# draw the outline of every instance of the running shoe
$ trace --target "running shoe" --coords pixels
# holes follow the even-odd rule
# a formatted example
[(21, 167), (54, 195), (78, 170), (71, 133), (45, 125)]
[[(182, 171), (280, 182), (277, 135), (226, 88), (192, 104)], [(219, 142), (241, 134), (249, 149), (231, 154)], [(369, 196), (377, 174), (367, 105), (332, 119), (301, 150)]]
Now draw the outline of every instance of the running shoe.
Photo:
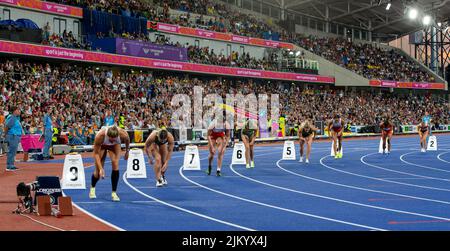
[(91, 187), (90, 189), (89, 198), (91, 199), (95, 199), (96, 197), (95, 187)]
[(156, 187), (162, 187), (164, 184), (162, 179), (158, 179), (160, 180), (157, 180), (156, 185)]
[(112, 195), (112, 200), (116, 202), (119, 202), (120, 200), (120, 199), (117, 194), (116, 192), (112, 192), (111, 197)]

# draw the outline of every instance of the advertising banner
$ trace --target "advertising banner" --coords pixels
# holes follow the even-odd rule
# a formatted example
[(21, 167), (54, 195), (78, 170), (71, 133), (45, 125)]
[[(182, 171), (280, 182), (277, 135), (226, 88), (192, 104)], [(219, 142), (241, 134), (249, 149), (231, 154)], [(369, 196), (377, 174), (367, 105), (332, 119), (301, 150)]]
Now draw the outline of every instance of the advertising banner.
[(83, 12), (82, 8), (59, 4), (36, 0), (0, 0), (0, 4), (6, 4), (11, 5), (15, 7), (22, 8), (34, 9), (40, 11), (56, 14), (69, 16), (81, 18), (83, 17)]
[(212, 74), (226, 76), (245, 77), (280, 80), (309, 82), (314, 83), (325, 83), (334, 84), (335, 80), (334, 77), (306, 74), (301, 74), (286, 72), (279, 72), (228, 67), (212, 65), (197, 64), (184, 62), (148, 58), (128, 56), (90, 51), (86, 51), (31, 44), (0, 40), (0, 53), (18, 54), (22, 55), (44, 57), (73, 60), (77, 61), (109, 64), (158, 69), (180, 71), (201, 73), (204, 74)]
[(116, 41), (116, 53), (118, 54), (141, 57), (161, 59), (175, 61), (188, 61), (187, 49), (173, 46), (153, 44), (154, 43), (142, 42), (140, 41), (117, 38)]

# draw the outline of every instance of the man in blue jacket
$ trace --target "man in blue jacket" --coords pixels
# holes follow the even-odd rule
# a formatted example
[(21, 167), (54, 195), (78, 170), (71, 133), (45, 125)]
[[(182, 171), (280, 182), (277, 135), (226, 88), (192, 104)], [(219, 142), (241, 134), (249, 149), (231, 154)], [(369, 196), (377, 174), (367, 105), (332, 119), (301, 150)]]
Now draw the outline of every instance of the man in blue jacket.
[(51, 112), (45, 112), (43, 120), (44, 122), (44, 131), (43, 135), (44, 141), (43, 158), (46, 159), (50, 159), (50, 149), (52, 142), (53, 132), (52, 119)]
[(6, 140), (9, 146), (9, 151), (7, 155), (7, 167), (6, 171), (14, 171), (19, 169), (14, 165), (16, 153), (17, 153), (18, 146), (20, 142), (23, 131), (20, 121), (20, 111), (18, 107), (11, 107), (12, 114), (8, 115), (6, 119), (6, 129), (7, 131), (6, 136)]

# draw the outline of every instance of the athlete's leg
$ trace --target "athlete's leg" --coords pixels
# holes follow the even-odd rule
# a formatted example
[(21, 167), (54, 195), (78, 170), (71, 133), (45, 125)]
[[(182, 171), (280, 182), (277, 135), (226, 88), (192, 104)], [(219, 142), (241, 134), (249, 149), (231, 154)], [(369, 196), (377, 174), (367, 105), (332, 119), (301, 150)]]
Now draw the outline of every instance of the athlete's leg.
[(95, 187), (97, 183), (100, 178), (100, 169), (103, 169), (104, 167), (104, 163), (106, 158), (107, 152), (107, 150), (103, 149), (101, 149), (99, 153), (99, 155), (101, 159), (101, 166), (98, 166), (96, 161), (95, 165), (95, 169), (94, 172), (91, 177), (91, 186), (89, 194), (89, 198), (94, 199), (96, 198)]
[(338, 148), (338, 142), (337, 142), (338, 140), (337, 133), (333, 131), (331, 133), (333, 141), (333, 149), (335, 156), (337, 156)]
[(154, 160), (154, 169), (155, 177), (157, 181), (161, 181), (161, 172), (162, 162), (160, 153), (159, 148), (157, 145), (153, 144), (150, 146), (150, 150)]
[(429, 131), (427, 131), (424, 133), (423, 134), (422, 138), (423, 136), (422, 142), (423, 140), (423, 148), (426, 149), (427, 147), (427, 138), (429, 134)]
[(168, 167), (168, 163), (166, 163), (168, 155), (168, 146), (166, 145), (162, 145), (160, 146), (159, 147), (159, 153), (161, 157), (161, 177), (164, 184), (165, 185), (167, 185), (167, 181), (165, 175), (166, 171)]
[(243, 142), (245, 147), (245, 151), (246, 165), (249, 166), (250, 160), (250, 155), (249, 144), (249, 140), (247, 136), (243, 134), (242, 133), (241, 138)]
[(311, 135), (306, 139), (308, 141), (306, 142), (307, 144), (306, 159), (309, 160), (310, 155), (312, 146), (313, 138), (315, 136)]
[(91, 187), (95, 188), (96, 184), (100, 178), (100, 169), (103, 168), (104, 168), (104, 164), (107, 154), (107, 150), (103, 149), (101, 149), (99, 154), (101, 159), (101, 166), (97, 166), (97, 164), (95, 165), (95, 169), (93, 174), (91, 178)]
[(221, 171), (223, 158), (225, 151), (226, 146), (225, 143), (224, 139), (221, 137), (219, 137), (216, 142), (217, 142), (218, 150), (217, 171)]
[(112, 191), (115, 192), (117, 191), (117, 187), (119, 178), (119, 161), (121, 148), (119, 144), (116, 144), (112, 150), (108, 152), (111, 159), (112, 166), (111, 181), (112, 187)]
[(338, 147), (338, 152), (341, 152), (342, 146), (343, 131), (341, 129), (341, 131), (337, 133)]
[(303, 157), (304, 152), (304, 148), (305, 140), (302, 136), (299, 140), (300, 150), (300, 157)]
[(168, 168), (168, 164), (169, 163), (166, 163), (167, 159), (168, 155), (168, 146), (166, 145), (161, 145), (163, 146), (159, 146), (159, 151), (161, 158), (161, 174), (164, 176), (167, 169)]
[(212, 167), (212, 162), (214, 158), (215, 152), (216, 139), (213, 139), (211, 143), (209, 143), (209, 147), (208, 164), (208, 168), (210, 174), (211, 165)]
[(391, 151), (392, 141), (393, 132), (391, 131), (388, 135), (387, 141), (388, 143), (388, 149), (389, 153)]
[(255, 141), (256, 137), (254, 135), (250, 140), (249, 138), (249, 142), (250, 156), (249, 154), (250, 158), (250, 161), (253, 162), (254, 160), (254, 149)]

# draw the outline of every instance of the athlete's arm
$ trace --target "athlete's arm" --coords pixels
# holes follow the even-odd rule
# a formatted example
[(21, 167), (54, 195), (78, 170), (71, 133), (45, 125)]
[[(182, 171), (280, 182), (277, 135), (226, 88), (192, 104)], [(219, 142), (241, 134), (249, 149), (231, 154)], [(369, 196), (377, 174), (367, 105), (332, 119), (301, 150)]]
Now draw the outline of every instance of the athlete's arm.
[(321, 130), (313, 125), (311, 125), (311, 129), (316, 132), (321, 132), (319, 131)]
[(154, 141), (154, 136), (155, 138), (153, 131), (148, 137), (145, 143), (144, 150), (145, 152), (148, 156), (150, 165), (154, 164), (153, 163), (152, 155), (151, 155), (150, 151), (150, 147), (151, 145)]
[(225, 132), (225, 143), (226, 145), (229, 141), (231, 137), (231, 129), (226, 129)]
[(168, 153), (164, 163), (163, 166), (162, 170), (166, 170), (168, 163), (171, 158), (172, 152), (173, 152), (174, 144), (174, 140), (173, 135), (169, 133), (168, 136)]
[(120, 135), (122, 142), (124, 142), (126, 150), (125, 148), (125, 150), (126, 152), (124, 156), (124, 160), (127, 160), (129, 155), (130, 147), (130, 139), (128, 134), (125, 130), (121, 129), (119, 129), (121, 135)]
[(225, 145), (226, 145), (231, 137), (231, 127), (229, 123), (227, 122), (225, 122)]
[(331, 134), (332, 121), (331, 121), (329, 122), (328, 123), (328, 128), (327, 126), (328, 131), (328, 135), (330, 138)]
[(101, 160), (100, 151), (101, 153), (101, 146), (104, 140), (105, 135), (104, 134), (102, 135), (98, 134), (95, 138), (93, 147), (94, 151), (94, 159), (96, 168), (99, 170), (99, 176), (103, 179), (105, 175)]
[(256, 139), (256, 130), (255, 132), (250, 140), (250, 144), (254, 144)]
[(212, 133), (212, 129), (208, 129), (207, 134), (207, 138), (209, 143), (212, 144), (213, 144), (212, 139), (212, 135), (211, 137)]

